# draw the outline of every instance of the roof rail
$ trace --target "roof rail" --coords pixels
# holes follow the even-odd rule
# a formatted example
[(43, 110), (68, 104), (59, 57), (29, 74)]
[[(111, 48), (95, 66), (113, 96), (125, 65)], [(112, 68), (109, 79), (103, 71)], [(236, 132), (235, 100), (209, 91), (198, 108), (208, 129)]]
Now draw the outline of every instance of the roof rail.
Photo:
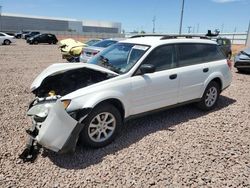
[(205, 36), (199, 35), (166, 35), (162, 37), (161, 40), (170, 39), (185, 38), (191, 39), (194, 38), (206, 39), (210, 39), (210, 38)]
[(147, 37), (162, 37), (161, 40), (170, 39), (185, 38), (189, 38), (187, 39), (194, 38), (207, 39), (211, 39), (210, 37), (199, 35), (174, 35), (158, 34), (138, 34), (140, 35), (136, 35), (129, 37), (132, 38)]
[(158, 36), (159, 37), (160, 36), (164, 37), (162, 36), (167, 36), (164, 34), (139, 34), (137, 35), (132, 36), (129, 38), (133, 38), (146, 37), (153, 37), (153, 36), (157, 37)]

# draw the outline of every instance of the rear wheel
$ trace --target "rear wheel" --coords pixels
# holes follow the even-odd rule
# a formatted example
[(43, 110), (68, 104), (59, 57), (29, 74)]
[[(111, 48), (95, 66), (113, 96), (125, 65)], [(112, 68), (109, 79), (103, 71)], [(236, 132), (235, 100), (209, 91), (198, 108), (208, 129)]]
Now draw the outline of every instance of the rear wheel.
[(103, 103), (94, 108), (87, 118), (83, 121), (84, 127), (82, 131), (79, 136), (79, 138), (80, 142), (84, 145), (97, 148), (106, 146), (107, 145), (113, 141), (120, 129), (122, 124), (122, 120), (120, 112), (112, 105), (107, 103)]
[(6, 45), (10, 45), (11, 41), (9, 40), (4, 40), (3, 44)]
[(201, 101), (197, 104), (199, 108), (206, 111), (211, 110), (215, 108), (218, 101), (219, 96), (220, 92), (220, 88), (218, 83), (214, 81), (213, 81), (209, 83), (202, 97)]

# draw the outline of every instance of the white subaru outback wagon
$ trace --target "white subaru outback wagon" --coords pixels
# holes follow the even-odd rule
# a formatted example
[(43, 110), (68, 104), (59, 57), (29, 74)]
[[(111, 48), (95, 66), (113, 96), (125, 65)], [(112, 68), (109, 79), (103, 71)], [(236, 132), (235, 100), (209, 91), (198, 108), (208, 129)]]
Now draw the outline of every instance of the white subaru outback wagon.
[(26, 132), (30, 135), (29, 146), (39, 145), (54, 151), (63, 153), (73, 151), (78, 140), (84, 144), (93, 147), (102, 147), (108, 144), (114, 139), (125, 120), (157, 110), (194, 102), (203, 110), (209, 110), (215, 107), (221, 92), (230, 85), (232, 79), (230, 63), (223, 54), (216, 43), (204, 37), (184, 36), (148, 36), (144, 35), (131, 38), (117, 43), (99, 53), (86, 64), (54, 64), (45, 69), (34, 81), (31, 86), (31, 90), (36, 96), (35, 100), (31, 103), (27, 114), (32, 117), (33, 127)]

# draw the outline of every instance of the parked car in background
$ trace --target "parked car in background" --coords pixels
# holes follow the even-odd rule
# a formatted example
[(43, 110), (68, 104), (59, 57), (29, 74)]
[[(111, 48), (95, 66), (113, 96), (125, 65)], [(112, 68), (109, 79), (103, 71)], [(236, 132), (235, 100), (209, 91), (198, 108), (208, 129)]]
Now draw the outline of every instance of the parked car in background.
[(27, 35), (31, 32), (29, 31), (26, 32), (26, 31), (22, 33), (22, 39), (25, 39), (26, 35)]
[(93, 57), (97, 54), (102, 51), (106, 48), (116, 43), (121, 40), (123, 39), (118, 38), (120, 39), (116, 38), (118, 39), (106, 39), (96, 43), (91, 46), (90, 46), (83, 48), (82, 52), (80, 56), (80, 62), (86, 63)]
[(231, 59), (232, 55), (231, 44), (231, 40), (227, 38), (223, 38), (219, 37), (221, 38), (217, 38), (216, 41), (223, 52), (228, 59)]
[(23, 34), (28, 34), (30, 32), (28, 31), (21, 31), (19, 32), (14, 34), (15, 38), (20, 39), (21, 39)]
[(85, 44), (88, 46), (91, 46), (97, 43), (98, 42), (102, 41), (104, 39), (92, 39), (84, 43)]
[(51, 44), (56, 44), (58, 41), (55, 35), (53, 34), (45, 33), (43, 34), (39, 34), (35, 36), (31, 37), (27, 39), (27, 43), (32, 44), (46, 43)]
[(248, 48), (246, 49), (241, 51), (235, 56), (235, 60), (234, 67), (240, 72), (250, 72), (250, 48)]
[(194, 37), (172, 36), (141, 37), (139, 36), (116, 43), (100, 52), (87, 63), (69, 64), (64, 63), (51, 65), (40, 74), (31, 85), (31, 89), (35, 96), (35, 100), (30, 104), (27, 114), (31, 117), (33, 125), (31, 129), (26, 131), (30, 136), (29, 146), (25, 151), (28, 158), (35, 146), (40, 145), (56, 152), (65, 153), (74, 151), (78, 140), (83, 144), (96, 148), (106, 146), (114, 140), (126, 120), (164, 109), (195, 102), (203, 110), (211, 110), (216, 107), (220, 93), (230, 85), (232, 80), (231, 67), (231, 62), (224, 56), (216, 42), (206, 39)]
[(6, 45), (10, 45), (10, 44), (15, 42), (14, 36), (11, 36), (5, 33), (1, 32), (0, 33), (0, 44)]
[(27, 39), (36, 35), (40, 34), (40, 32), (34, 31), (30, 32), (29, 33), (25, 35), (25, 39), (27, 40)]

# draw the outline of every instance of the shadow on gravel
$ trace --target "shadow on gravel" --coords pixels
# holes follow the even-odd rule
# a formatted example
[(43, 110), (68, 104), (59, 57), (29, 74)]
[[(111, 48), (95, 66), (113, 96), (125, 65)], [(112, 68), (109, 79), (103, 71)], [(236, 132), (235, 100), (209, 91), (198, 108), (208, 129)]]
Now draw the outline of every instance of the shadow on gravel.
[[(106, 155), (113, 154), (118, 151), (128, 147), (133, 144), (139, 141), (144, 137), (152, 133), (162, 130), (167, 130), (173, 132), (175, 131), (175, 126), (188, 121), (208, 114), (210, 112), (203, 112), (198, 109), (192, 104), (172, 109), (149, 115), (145, 117), (132, 120), (126, 123), (122, 132), (114, 142), (107, 146), (103, 148), (97, 149), (86, 148), (78, 146), (75, 153), (71, 154), (67, 154), (62, 155), (49, 151), (44, 151), (42, 155), (49, 158), (54, 164), (62, 168), (71, 169), (83, 169), (91, 165), (101, 162)], [(236, 100), (223, 96), (221, 96), (217, 108), (212, 111), (217, 111), (230, 105), (236, 102)]]

